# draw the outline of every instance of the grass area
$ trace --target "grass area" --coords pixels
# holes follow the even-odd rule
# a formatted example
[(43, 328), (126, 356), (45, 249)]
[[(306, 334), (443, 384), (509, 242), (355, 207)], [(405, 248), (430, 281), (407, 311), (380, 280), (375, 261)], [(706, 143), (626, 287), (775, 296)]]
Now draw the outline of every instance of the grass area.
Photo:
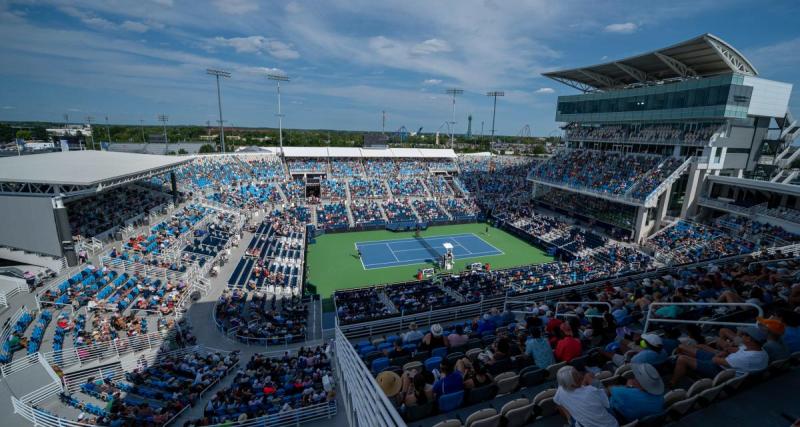
[[(308, 270), (307, 281), (315, 286), (322, 298), (328, 298), (335, 290), (412, 280), (420, 268), (432, 267), (430, 263), (366, 270), (364, 269), (355, 249), (355, 242), (414, 238), (415, 232), (392, 232), (384, 230), (328, 234), (318, 237), (316, 243), (308, 246), (306, 262)], [(504, 254), (474, 258), (456, 259), (454, 271), (462, 271), (472, 262), (488, 263), (495, 269), (511, 267), (528, 264), (539, 264), (549, 262), (554, 259), (541, 250), (502, 230), (491, 227), (487, 236), (485, 223), (473, 223), (432, 227), (422, 232), (422, 237), (429, 237), (473, 233), (503, 252)]]

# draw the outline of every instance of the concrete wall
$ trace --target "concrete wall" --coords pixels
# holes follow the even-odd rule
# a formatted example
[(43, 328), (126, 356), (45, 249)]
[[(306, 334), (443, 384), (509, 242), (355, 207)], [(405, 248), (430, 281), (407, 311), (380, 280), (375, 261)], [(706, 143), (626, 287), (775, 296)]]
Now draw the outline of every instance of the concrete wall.
[(59, 242), (51, 197), (13, 196), (0, 196), (0, 241), (0, 245), (60, 257), (61, 253), (61, 246)]

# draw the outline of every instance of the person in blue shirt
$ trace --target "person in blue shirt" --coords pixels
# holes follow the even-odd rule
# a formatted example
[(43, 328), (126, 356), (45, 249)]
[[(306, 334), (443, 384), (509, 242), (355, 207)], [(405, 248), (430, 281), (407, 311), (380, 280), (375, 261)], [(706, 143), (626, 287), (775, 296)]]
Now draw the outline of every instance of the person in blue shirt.
[(634, 378), (629, 379), (626, 386), (619, 386), (610, 388), (610, 406), (613, 412), (620, 418), (623, 423), (628, 423), (663, 411), (665, 386), (657, 370), (652, 365), (633, 363), (632, 368)]
[(479, 321), (477, 333), (482, 336), (485, 333), (493, 333), (497, 330), (495, 324), (492, 320), (491, 317), (487, 312), (483, 317), (481, 321)]
[(543, 370), (556, 363), (552, 348), (546, 338), (542, 337), (541, 327), (530, 327), (529, 331), (531, 335), (526, 341), (525, 346), (525, 352), (529, 357), (533, 359), (535, 365)]
[(777, 318), (783, 322), (785, 326), (783, 337), (783, 341), (792, 353), (800, 351), (800, 314), (787, 309), (778, 310)]
[(655, 334), (643, 334), (641, 337), (640, 345), (643, 349), (631, 358), (631, 363), (649, 364), (654, 366), (658, 366), (665, 362), (668, 359), (669, 355), (664, 351), (662, 338)]
[(453, 364), (446, 359), (443, 359), (440, 365), (440, 377), (435, 382), (433, 386), (433, 393), (437, 398), (442, 395), (453, 393), (464, 390), (463, 377), (460, 371), (455, 369), (454, 368)]

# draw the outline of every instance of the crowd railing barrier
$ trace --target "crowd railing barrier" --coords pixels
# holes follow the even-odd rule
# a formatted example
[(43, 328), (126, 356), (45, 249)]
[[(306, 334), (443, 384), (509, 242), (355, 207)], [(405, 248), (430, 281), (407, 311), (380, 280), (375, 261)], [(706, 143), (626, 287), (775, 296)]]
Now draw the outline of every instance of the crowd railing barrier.
[(336, 331), (335, 348), (333, 352), (337, 369), (335, 371), (338, 376), (338, 385), (344, 404), (349, 427), (383, 427), (406, 426), (405, 422), (373, 378), (371, 373), (359, 356), (343, 332), (337, 327)]
[(763, 310), (759, 305), (752, 303), (718, 303), (698, 302), (684, 303), (662, 302), (654, 302), (649, 305), (643, 331), (643, 334), (647, 332), (651, 323), (691, 324), (702, 325), (725, 326), (736, 327), (757, 326), (757, 322), (732, 322), (716, 320), (705, 320), (662, 318), (655, 317), (653, 316), (656, 311), (656, 307), (675, 306), (682, 307), (694, 307), (698, 308), (705, 307), (720, 307), (729, 308), (744, 307), (754, 309), (758, 312), (758, 317), (763, 317)]

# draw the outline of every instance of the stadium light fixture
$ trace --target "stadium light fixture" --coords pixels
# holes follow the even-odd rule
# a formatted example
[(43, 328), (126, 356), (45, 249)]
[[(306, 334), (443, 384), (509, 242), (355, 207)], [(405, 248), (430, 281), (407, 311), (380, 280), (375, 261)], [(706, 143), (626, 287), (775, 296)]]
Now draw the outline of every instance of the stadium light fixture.
[(444, 91), (449, 95), (451, 95), (452, 99), (452, 119), (451, 123), (452, 125), (450, 131), (451, 132), (450, 137), (450, 148), (453, 148), (454, 142), (454, 131), (456, 122), (455, 119), (455, 110), (456, 96), (463, 94), (464, 90), (457, 88), (451, 88)]
[(500, 97), (504, 96), (504, 91), (491, 91), (486, 93), (486, 96), (493, 97), (493, 114), (492, 118), (491, 137), (491, 142), (496, 142), (494, 141), (495, 129), (495, 121), (496, 113), (497, 97)]
[(107, 136), (107, 141), (109, 145), (111, 141), (110, 134), (109, 123), (109, 119), (107, 115), (105, 117)]
[(164, 153), (168, 155), (168, 139), (166, 127), (166, 124), (168, 120), (168, 116), (165, 114), (160, 114), (158, 115), (158, 119), (161, 123), (162, 121), (164, 139), (165, 141), (165, 149)]
[(225, 78), (230, 78), (232, 73), (222, 70), (209, 68), (206, 71), (208, 75), (215, 76), (217, 89), (218, 101), (219, 118), (220, 134), (221, 148), (223, 153), (227, 152), (226, 151), (224, 131), (224, 124), (223, 120), (221, 100), (220, 77)]
[(87, 116), (86, 119), (90, 129), (92, 142), (92, 149), (94, 150), (96, 149), (95, 144), (94, 134), (94, 130), (91, 125), (94, 118), (91, 116)]
[(278, 109), (277, 116), (279, 119), (279, 142), (281, 150), (281, 155), (283, 155), (282, 125), (282, 119), (283, 115), (281, 111), (281, 103), (280, 82), (289, 82), (289, 77), (284, 74), (270, 72), (267, 74), (267, 78), (276, 82), (277, 92), (277, 97)]

